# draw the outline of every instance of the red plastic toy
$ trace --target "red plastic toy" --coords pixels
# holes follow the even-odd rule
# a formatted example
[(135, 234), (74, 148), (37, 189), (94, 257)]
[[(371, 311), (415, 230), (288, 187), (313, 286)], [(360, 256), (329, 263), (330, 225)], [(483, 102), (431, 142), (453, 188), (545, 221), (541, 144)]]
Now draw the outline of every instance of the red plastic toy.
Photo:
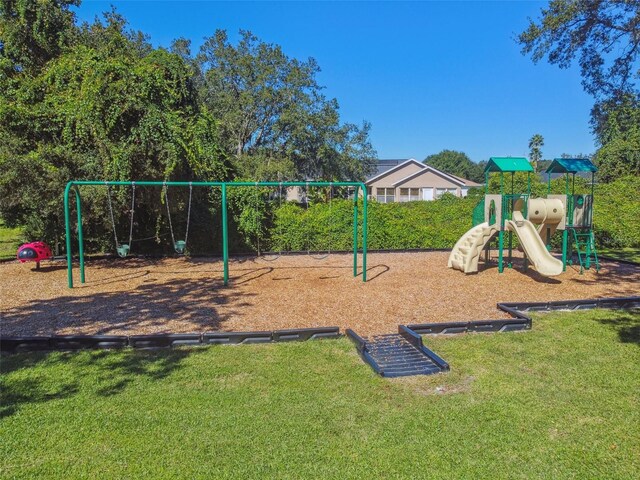
[(51, 249), (46, 243), (39, 241), (24, 244), (20, 246), (17, 252), (17, 259), (22, 263), (32, 261), (36, 261), (36, 269), (40, 268), (40, 261), (50, 259), (54, 256)]

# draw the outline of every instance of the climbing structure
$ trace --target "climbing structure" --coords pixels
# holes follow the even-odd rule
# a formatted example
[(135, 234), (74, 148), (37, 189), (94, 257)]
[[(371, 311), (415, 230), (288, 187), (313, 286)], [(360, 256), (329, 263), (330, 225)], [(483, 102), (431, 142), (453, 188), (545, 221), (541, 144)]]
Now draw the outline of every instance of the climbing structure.
[[(497, 234), (498, 240), (498, 268), (501, 273), (504, 268), (504, 260), (505, 240), (507, 245), (507, 266), (512, 268), (513, 233), (518, 239), (519, 245), (525, 254), (525, 269), (530, 261), (539, 273), (546, 276), (560, 275), (563, 270), (563, 262), (552, 256), (549, 252), (548, 243), (551, 236), (558, 229), (565, 229), (566, 196), (558, 195), (550, 195), (541, 199), (532, 199), (530, 175), (533, 169), (526, 158), (502, 158), (492, 157), (488, 163), (485, 172), (486, 194), (474, 211), (472, 228), (461, 237), (454, 247), (449, 257), (448, 266), (466, 273), (478, 272), (478, 264), (483, 252), (488, 253), (491, 241)], [(515, 193), (514, 175), (519, 172), (527, 172), (527, 193)], [(489, 175), (494, 172), (500, 173), (500, 194), (489, 194)], [(511, 173), (511, 184), (510, 193), (505, 193), (505, 173)]]
[[(593, 264), (597, 272), (600, 266), (598, 260), (592, 223), (593, 215), (593, 204), (595, 181), (595, 175), (597, 168), (590, 160), (582, 158), (558, 158), (553, 161), (546, 170), (548, 177), (548, 192), (551, 193), (552, 189), (551, 179), (553, 174), (560, 174), (565, 176), (566, 219), (565, 218), (566, 228), (563, 234), (562, 248), (563, 254), (562, 260), (564, 271), (568, 262), (573, 265), (574, 247), (581, 274), (586, 269), (590, 269)], [(590, 173), (590, 181), (585, 187), (590, 190), (590, 194), (576, 193), (576, 174)]]

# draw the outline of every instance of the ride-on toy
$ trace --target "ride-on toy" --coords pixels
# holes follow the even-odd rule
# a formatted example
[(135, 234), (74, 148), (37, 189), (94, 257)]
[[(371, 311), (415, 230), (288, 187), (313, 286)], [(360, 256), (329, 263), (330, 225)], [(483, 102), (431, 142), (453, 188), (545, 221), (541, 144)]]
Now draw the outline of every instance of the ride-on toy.
[(51, 259), (53, 255), (51, 248), (45, 242), (39, 241), (26, 243), (18, 247), (17, 258), (21, 263), (30, 262), (36, 262), (36, 269), (40, 269), (40, 261)]

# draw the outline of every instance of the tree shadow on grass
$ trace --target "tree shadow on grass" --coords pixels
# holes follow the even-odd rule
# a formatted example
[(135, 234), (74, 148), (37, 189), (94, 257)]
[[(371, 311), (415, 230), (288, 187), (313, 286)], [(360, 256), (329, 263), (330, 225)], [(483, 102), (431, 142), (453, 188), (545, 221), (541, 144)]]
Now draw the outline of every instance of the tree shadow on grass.
[(599, 323), (611, 327), (617, 332), (620, 342), (625, 343), (632, 343), (640, 347), (640, 310), (634, 310), (630, 311), (617, 311), (615, 316), (612, 318), (607, 318), (598, 320)]
[(139, 350), (127, 349), (115, 351), (50, 352), (26, 353), (3, 357), (0, 369), (0, 420), (16, 413), (25, 406), (70, 398), (80, 393), (91, 396), (106, 397), (119, 394), (134, 382), (142, 380), (160, 381), (184, 366), (183, 361), (189, 356), (202, 353), (205, 349), (196, 347), (186, 347), (177, 349), (147, 350)]

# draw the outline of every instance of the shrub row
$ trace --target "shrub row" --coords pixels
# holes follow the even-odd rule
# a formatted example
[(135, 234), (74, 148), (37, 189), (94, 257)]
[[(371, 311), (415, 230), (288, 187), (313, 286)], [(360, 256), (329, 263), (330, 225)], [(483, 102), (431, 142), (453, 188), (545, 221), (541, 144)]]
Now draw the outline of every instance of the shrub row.
[[(449, 249), (471, 226), (472, 212), (480, 197), (460, 199), (448, 194), (436, 201), (381, 204), (376, 202), (369, 202), (368, 231), (369, 249)], [(274, 210), (273, 224), (265, 233), (266, 237), (263, 243), (265, 247), (275, 251), (303, 251), (350, 250), (353, 244), (353, 202), (348, 200), (333, 200), (332, 204), (320, 203), (304, 207), (290, 202)], [(640, 178), (628, 177), (612, 183), (597, 186), (595, 191), (594, 228), (598, 245), (611, 248), (630, 247), (640, 247)], [(359, 214), (360, 230), (362, 225), (362, 211), (360, 206)]]

